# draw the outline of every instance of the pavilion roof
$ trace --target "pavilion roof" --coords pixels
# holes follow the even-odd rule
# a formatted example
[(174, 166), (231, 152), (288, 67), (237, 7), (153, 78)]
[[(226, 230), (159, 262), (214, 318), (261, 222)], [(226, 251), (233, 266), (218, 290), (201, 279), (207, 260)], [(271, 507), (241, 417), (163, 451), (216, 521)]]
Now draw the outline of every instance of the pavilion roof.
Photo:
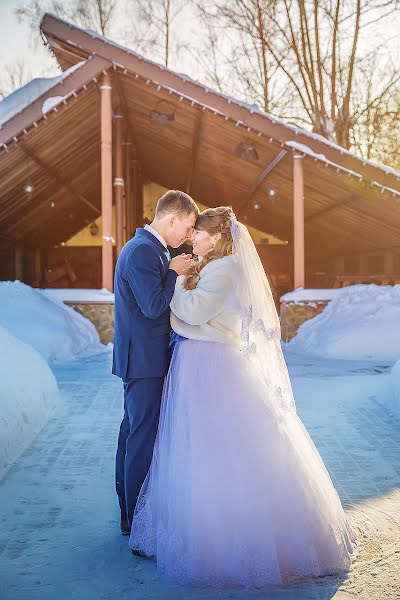
[[(239, 218), (251, 225), (286, 240), (292, 240), (292, 155), (302, 153), (304, 162), (306, 251), (327, 254), (366, 251), (382, 247), (398, 246), (400, 227), (397, 216), (400, 200), (400, 175), (390, 168), (365, 160), (317, 135), (280, 122), (257, 108), (221, 94), (184, 75), (169, 70), (93, 32), (87, 31), (50, 15), (44, 15), (41, 28), (64, 73), (41, 88), (38, 95), (20, 107), (0, 126), (0, 171), (8, 174), (0, 179), (0, 232), (11, 241), (27, 237), (33, 246), (45, 235), (49, 243), (58, 243), (100, 212), (100, 107), (97, 83), (104, 71), (111, 70), (113, 75), (114, 111), (124, 114), (126, 137), (135, 144), (146, 177), (166, 187), (189, 189), (194, 198), (207, 205), (231, 204)], [(151, 119), (151, 112), (174, 114), (174, 119), (163, 124)], [(35, 181), (33, 196), (28, 197), (23, 189), (27, 179)], [(247, 161), (239, 151), (241, 145), (252, 150)], [(277, 192), (273, 199), (266, 194), (271, 188)]]

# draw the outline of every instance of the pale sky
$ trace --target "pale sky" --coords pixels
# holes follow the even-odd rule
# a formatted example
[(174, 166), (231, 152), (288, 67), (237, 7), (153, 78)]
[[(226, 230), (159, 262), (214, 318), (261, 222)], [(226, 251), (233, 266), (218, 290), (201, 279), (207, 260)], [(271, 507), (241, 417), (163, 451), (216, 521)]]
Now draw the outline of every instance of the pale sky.
[(34, 77), (41, 68), (57, 69), (54, 61), (51, 57), (48, 51), (40, 42), (34, 45), (29, 28), (25, 25), (19, 23), (14, 13), (17, 6), (21, 5), (21, 0), (0, 0), (0, 69), (7, 67), (11, 67), (19, 61), (23, 61)]
[[(58, 73), (57, 63), (43, 44), (39, 41), (34, 42), (32, 34), (27, 25), (19, 23), (14, 13), (16, 7), (24, 3), (24, 0), (0, 0), (0, 76), (6, 68), (11, 68), (19, 62), (24, 62), (28, 71), (29, 79), (39, 75), (51, 76)], [(400, 36), (395, 34), (400, 30), (400, 18), (387, 18), (384, 23), (370, 29), (368, 34), (360, 44), (360, 49), (369, 49), (372, 37), (384, 42), (384, 47), (381, 51), (386, 55), (390, 55), (394, 62), (399, 62), (400, 48)], [(196, 78), (200, 75), (196, 71), (195, 65), (190, 57), (183, 55), (182, 59), (178, 59), (179, 64), (174, 64), (171, 68)], [(193, 32), (189, 30), (197, 25), (192, 17), (191, 11), (188, 7), (185, 19), (188, 26), (184, 28), (187, 40), (194, 42)], [(178, 37), (182, 37), (183, 32), (181, 30)]]

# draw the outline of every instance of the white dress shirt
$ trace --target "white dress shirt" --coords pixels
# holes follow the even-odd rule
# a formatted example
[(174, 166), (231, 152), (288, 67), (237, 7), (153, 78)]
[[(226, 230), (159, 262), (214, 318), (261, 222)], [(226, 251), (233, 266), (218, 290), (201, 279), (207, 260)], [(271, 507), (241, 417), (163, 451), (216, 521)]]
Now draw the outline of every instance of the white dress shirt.
[(168, 260), (170, 261), (171, 259), (170, 253), (167, 247), (167, 244), (163, 237), (150, 225), (146, 224), (144, 228), (157, 238), (166, 249), (165, 255), (166, 255)]

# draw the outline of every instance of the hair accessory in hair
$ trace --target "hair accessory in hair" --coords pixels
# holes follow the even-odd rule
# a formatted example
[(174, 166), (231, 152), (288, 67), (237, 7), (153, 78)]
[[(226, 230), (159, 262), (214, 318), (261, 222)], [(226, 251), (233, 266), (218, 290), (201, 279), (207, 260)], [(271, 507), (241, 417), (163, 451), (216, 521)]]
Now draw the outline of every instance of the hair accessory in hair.
[(234, 212), (232, 211), (230, 215), (229, 214), (229, 218), (232, 224), (237, 221), (237, 218)]

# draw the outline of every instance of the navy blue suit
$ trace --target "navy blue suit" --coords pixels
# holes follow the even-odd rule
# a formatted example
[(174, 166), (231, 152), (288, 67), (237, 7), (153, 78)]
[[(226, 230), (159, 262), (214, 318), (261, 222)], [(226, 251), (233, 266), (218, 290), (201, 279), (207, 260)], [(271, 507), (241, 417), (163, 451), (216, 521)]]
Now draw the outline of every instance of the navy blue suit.
[(124, 415), (120, 428), (116, 458), (116, 487), (122, 516), (131, 525), (136, 502), (142, 485), (150, 466), (158, 424), (163, 383), (169, 367), (170, 357), (169, 345), (170, 335), (170, 312), (169, 305), (173, 295), (177, 273), (170, 269), (166, 249), (152, 233), (142, 228), (138, 228), (134, 237), (125, 244), (117, 260), (114, 281), (115, 303), (115, 328), (112, 372), (124, 381)]

